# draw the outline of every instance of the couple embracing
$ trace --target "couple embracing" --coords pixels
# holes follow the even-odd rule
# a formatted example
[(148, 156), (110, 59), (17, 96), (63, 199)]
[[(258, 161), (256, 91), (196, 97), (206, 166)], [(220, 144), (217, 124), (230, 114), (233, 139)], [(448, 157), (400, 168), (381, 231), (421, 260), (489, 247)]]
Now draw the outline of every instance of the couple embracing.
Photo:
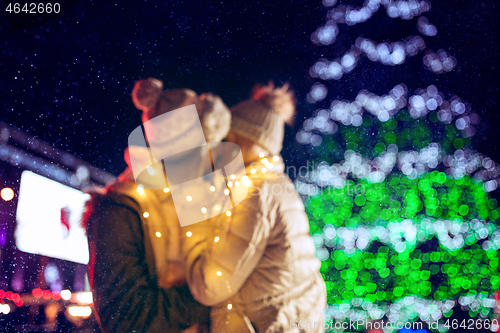
[[(326, 304), (326, 292), (303, 204), (290, 179), (283, 173), (284, 165), (279, 154), (282, 148), (285, 124), (293, 118), (295, 111), (293, 96), (286, 85), (276, 89), (273, 84), (254, 87), (251, 98), (229, 109), (218, 96), (207, 93), (199, 96), (189, 89), (163, 90), (163, 82), (149, 77), (136, 82), (132, 95), (134, 105), (142, 111), (142, 119), (148, 141), (172, 150), (182, 145), (184, 140), (192, 140), (195, 126), (178, 112), (194, 105), (206, 142), (214, 143), (224, 141), (239, 146), (245, 169), (242, 183), (226, 178), (228, 186), (247, 186), (248, 194), (224, 213), (223, 202), (208, 202), (201, 212), (223, 210), (198, 223), (182, 226), (179, 220), (181, 207), (174, 204), (173, 191), (166, 182), (164, 188), (148, 185), (148, 181), (156, 182), (155, 177), (164, 177), (165, 163), (155, 163), (139, 176), (133, 170), (133, 164), (151, 160), (149, 147), (130, 145), (124, 156), (129, 166), (116, 181), (108, 185), (103, 193), (94, 195), (86, 219), (90, 253), (89, 278), (93, 293), (96, 317), (102, 332), (299, 332), (293, 322), (319, 323), (310, 332), (323, 332), (323, 314)], [(195, 150), (175, 155), (171, 163), (180, 175), (203, 175), (212, 171), (213, 163), (220, 157), (214, 151)], [(178, 113), (163, 127), (147, 130), (151, 121), (174, 111)], [(270, 191), (278, 185), (283, 191)]]

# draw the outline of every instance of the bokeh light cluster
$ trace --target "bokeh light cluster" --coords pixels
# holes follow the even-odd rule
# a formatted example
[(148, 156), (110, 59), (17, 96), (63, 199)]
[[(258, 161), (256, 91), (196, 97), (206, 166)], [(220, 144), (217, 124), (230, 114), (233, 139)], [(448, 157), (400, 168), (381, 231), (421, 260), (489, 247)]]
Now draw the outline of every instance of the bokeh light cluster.
[[(318, 78), (322, 80), (340, 80), (346, 74), (352, 71), (357, 65), (361, 56), (366, 56), (369, 60), (392, 66), (403, 64), (407, 58), (414, 56), (426, 48), (424, 39), (417, 35), (412, 35), (403, 40), (390, 43), (385, 42), (380, 43), (361, 37), (357, 39), (354, 45), (341, 57), (334, 60), (320, 59), (311, 67), (309, 73), (312, 78)], [(417, 17), (430, 10), (431, 4), (427, 1), (412, 0), (408, 1), (376, 0), (367, 0), (362, 7), (356, 7), (340, 4), (327, 12), (325, 24), (311, 34), (311, 41), (317, 45), (331, 45), (335, 42), (340, 31), (339, 24), (345, 24), (350, 26), (366, 22), (380, 9), (381, 5), (385, 7), (388, 17), (408, 20)], [(425, 68), (437, 74), (445, 73), (453, 70), (458, 63), (455, 58), (443, 50), (436, 52), (430, 50), (423, 59)], [(430, 37), (437, 35), (438, 29), (426, 17), (420, 16), (416, 28), (423, 36)], [(314, 85), (308, 96), (309, 103), (314, 103), (323, 99), (314, 90)], [(336, 5), (337, 0), (323, 0), (323, 6), (328, 7)]]
[[(328, 187), (312, 197), (308, 203), (307, 211), (311, 219), (316, 225), (313, 230), (330, 225), (349, 227), (357, 227), (361, 225), (373, 225), (378, 218), (383, 219), (385, 224), (406, 219), (419, 219), (423, 216), (438, 219), (472, 221), (476, 219), (483, 220), (496, 221), (500, 212), (495, 199), (489, 199), (486, 192), (468, 176), (464, 176), (459, 179), (448, 177), (443, 172), (433, 171), (415, 179), (411, 179), (403, 174), (397, 173), (389, 175), (385, 182), (373, 183), (366, 179), (355, 180), (348, 180), (346, 186)], [(464, 227), (452, 234), (470, 231)], [(409, 228), (417, 230), (410, 223), (405, 230)], [(428, 230), (429, 225), (423, 229)]]
[[(451, 316), (453, 307), (459, 303), (469, 309), (471, 316), (476, 316), (479, 312), (483, 318), (493, 313), (494, 300), (489, 297), (491, 290), (500, 288), (500, 278), (498, 278), (498, 259), (497, 250), (486, 250), (476, 244), (457, 251), (447, 251), (439, 247), (432, 249), (426, 244), (415, 250), (406, 250), (399, 252), (387, 246), (376, 244), (370, 247), (370, 251), (355, 250), (351, 253), (340, 250), (332, 250), (328, 259), (323, 260), (321, 269), (327, 285), (328, 302), (335, 305), (332, 309), (338, 309), (343, 307), (352, 308), (347, 317), (351, 319), (363, 319), (368, 316), (372, 319), (379, 319), (386, 315), (398, 315), (397, 321), (420, 320), (427, 321), (431, 313), (434, 320)], [(406, 298), (414, 299), (412, 303), (407, 305), (403, 311), (393, 311), (393, 305)], [(422, 302), (429, 304), (449, 304), (451, 307), (441, 308), (425, 307), (419, 302), (415, 302), (416, 299), (425, 299), (432, 302)]]
[[(329, 309), (336, 320), (380, 319), (386, 315), (392, 322), (414, 320), (435, 320), (451, 316), (454, 306), (459, 304), (467, 309), (472, 317), (479, 315), (484, 318), (493, 314), (494, 300), (490, 297), (492, 292), (500, 288), (498, 257), (500, 246), (499, 210), (496, 199), (490, 199), (482, 186), (469, 176), (455, 178), (448, 176), (443, 172), (431, 171), (413, 180), (401, 173), (390, 174), (384, 182), (374, 183), (367, 179), (347, 180), (344, 186), (329, 186), (309, 197), (306, 208), (318, 256), (322, 262), (321, 271), (327, 284)], [(323, 177), (324, 165), (310, 176)]]
[[(309, 73), (312, 78), (319, 78), (323, 80), (337, 80), (341, 79), (343, 75), (352, 71), (357, 65), (361, 55), (365, 56), (371, 61), (393, 66), (402, 64), (407, 57), (415, 56), (426, 47), (425, 43), (422, 37), (418, 36), (409, 36), (406, 40), (390, 43), (380, 43), (361, 37), (357, 38), (355, 45), (352, 46), (349, 52), (345, 53), (342, 57), (332, 61), (325, 59), (318, 60), (310, 69)], [(441, 68), (446, 64), (447, 68), (449, 67), (448, 62), (444, 63), (447, 60), (443, 60)], [(310, 102), (313, 103), (318, 100), (311, 99)]]
[(437, 27), (430, 23), (428, 19), (424, 17), (420, 17), (418, 21), (417, 27), (419, 31), (422, 35), (429, 36), (433, 36), (437, 35), (438, 32)]
[[(491, 318), (494, 313), (495, 301), (492, 295), (500, 286), (498, 255), (500, 248), (499, 210), (496, 200), (489, 197), (488, 193), (497, 189), (500, 179), (500, 169), (494, 161), (471, 148), (471, 138), (476, 134), (480, 119), (467, 103), (457, 96), (447, 96), (434, 85), (411, 92), (402, 82), (382, 96), (363, 90), (353, 100), (333, 100), (327, 108), (318, 108), (312, 117), (306, 119), (296, 137), (297, 142), (308, 147), (315, 158), (295, 180), (296, 188), (304, 199), (318, 256), (322, 262), (321, 271), (327, 286), (328, 302), (327, 317), (336, 321), (385, 319), (392, 322), (431, 321), (449, 318), (457, 306), (468, 311), (471, 317)], [(306, 98), (311, 105), (326, 100), (329, 92), (327, 81), (341, 79), (356, 68), (362, 55), (372, 61), (391, 66), (403, 64), (406, 59), (425, 51), (423, 58), (424, 68), (436, 74), (450, 72), (457, 66), (457, 60), (444, 50), (434, 51), (426, 49), (425, 37), (437, 36), (437, 27), (421, 16), (417, 24), (418, 35), (413, 35), (401, 41), (380, 43), (359, 36), (349, 51), (335, 60), (320, 58), (309, 70), (310, 77), (317, 79)], [(425, 1), (389, 1), (367, 0), (362, 7), (352, 7), (340, 4), (328, 11), (326, 23), (312, 34), (311, 39), (317, 45), (332, 45), (340, 32), (340, 24), (353, 25), (367, 21), (383, 5), (391, 18), (411, 19), (429, 10), (431, 5)], [(335, 0), (324, 0), (323, 5), (329, 7), (337, 5)], [(438, 331), (447, 331), (442, 320)]]
[[(402, 110), (384, 123), (371, 112), (364, 115), (360, 125), (343, 123), (330, 119), (337, 128), (329, 133), (322, 133), (312, 128), (322, 139), (322, 146), (315, 148), (318, 158), (312, 169), (297, 178), (295, 187), (304, 198), (318, 257), (322, 260), (321, 271), (328, 287), (328, 315), (338, 320), (380, 319), (384, 317), (393, 322), (415, 320), (436, 320), (451, 317), (455, 305), (467, 309), (472, 317), (489, 318), (494, 312), (493, 291), (500, 289), (498, 254), (500, 247), (499, 209), (496, 200), (489, 197), (487, 192), (496, 188), (500, 172), (495, 163), (469, 147), (470, 139), (457, 122), (445, 121), (435, 109), (422, 118), (413, 118), (410, 110)], [(458, 120), (462, 108), (450, 103), (450, 111)], [(336, 160), (341, 162), (330, 164), (324, 160)], [(303, 127), (315, 125), (313, 120)]]
[[(410, 117), (414, 119), (424, 118), (428, 116), (430, 121), (435, 123), (439, 121), (445, 124), (455, 123), (455, 127), (460, 130), (465, 138), (472, 137), (476, 132), (475, 126), (481, 121), (476, 113), (472, 112), (470, 106), (457, 96), (446, 99), (445, 95), (432, 85), (424, 89), (419, 89), (409, 97), (407, 87), (403, 84), (398, 84), (389, 93), (381, 96), (376, 95), (365, 90), (359, 92), (354, 101), (343, 101), (335, 100), (331, 103), (330, 108), (317, 110), (314, 116), (305, 120), (302, 130), (297, 133), (296, 138), (299, 143), (317, 146), (322, 143), (320, 134), (333, 134), (337, 132), (339, 124), (359, 127), (363, 125), (368, 126), (372, 124), (370, 119), (363, 120), (366, 112), (376, 116), (382, 122), (389, 122), (401, 109), (408, 109)], [(327, 89), (323, 84), (316, 83), (312, 88), (308, 98), (317, 99), (326, 97)], [(402, 114), (399, 118), (404, 121), (406, 116)]]
[[(357, 7), (341, 4), (329, 10), (326, 16), (329, 25), (338, 24), (354, 25), (368, 21), (380, 8), (381, 4), (386, 10), (387, 15), (391, 18), (399, 18), (407, 20), (417, 17), (431, 9), (431, 5), (429, 1), (408, 0), (410, 1), (400, 0), (395, 1), (391, 0), (368, 0), (364, 2), (363, 6)], [(326, 7), (331, 7), (337, 4), (337, 0), (323, 0), (322, 4)], [(313, 42), (315, 42), (314, 38), (321, 30), (321, 26), (313, 35)]]
[(452, 71), (456, 67), (457, 63), (456, 59), (445, 51), (440, 49), (437, 53), (430, 51), (424, 56), (423, 61), (425, 68), (435, 73), (435, 74), (439, 74)]

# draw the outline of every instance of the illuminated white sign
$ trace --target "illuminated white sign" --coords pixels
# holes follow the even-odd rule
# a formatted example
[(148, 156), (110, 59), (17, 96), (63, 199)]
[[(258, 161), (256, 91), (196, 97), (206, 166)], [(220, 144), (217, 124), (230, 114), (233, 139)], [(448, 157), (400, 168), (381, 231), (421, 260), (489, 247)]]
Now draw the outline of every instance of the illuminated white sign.
[(87, 194), (29, 171), (22, 172), (17, 213), (16, 246), (22, 251), (80, 263), (87, 264), (89, 259), (88, 245), (85, 230), (80, 224), (85, 202), (91, 197)]

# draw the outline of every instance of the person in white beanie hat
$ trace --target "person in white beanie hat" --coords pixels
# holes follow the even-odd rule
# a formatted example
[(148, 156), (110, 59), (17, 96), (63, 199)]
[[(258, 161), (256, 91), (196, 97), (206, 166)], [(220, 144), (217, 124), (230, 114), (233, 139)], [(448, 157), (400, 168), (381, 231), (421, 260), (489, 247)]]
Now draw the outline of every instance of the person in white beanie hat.
[[(207, 324), (209, 310), (195, 301), (187, 288), (180, 257), (180, 225), (168, 186), (162, 189), (157, 186), (164, 174), (161, 162), (149, 166), (146, 174), (135, 179), (132, 165), (134, 161), (151, 162), (150, 150), (144, 146), (129, 146), (125, 154), (125, 159), (129, 167), (119, 176), (117, 181), (107, 185), (104, 195), (94, 195), (91, 209), (86, 220), (89, 240), (90, 260), (88, 267), (89, 279), (94, 295), (95, 314), (103, 333), (118, 332), (196, 332), (201, 326), (195, 324)], [(150, 144), (154, 142), (168, 150), (187, 142), (192, 134), (194, 120), (184, 121), (183, 114), (170, 112), (195, 104), (204, 134), (208, 142), (221, 141), (226, 135), (230, 126), (230, 111), (218, 96), (208, 93), (198, 96), (193, 90), (181, 89), (163, 91), (163, 81), (153, 78), (137, 80), (132, 93), (132, 99), (135, 106), (142, 111), (142, 119)], [(183, 172), (195, 175), (204, 172), (196, 163), (181, 163), (185, 155), (178, 158)], [(175, 114), (168, 120), (175, 123), (154, 127), (153, 120), (167, 114)], [(201, 160), (199, 156), (189, 156), (195, 161)], [(135, 180), (142, 182), (139, 187)], [(165, 128), (173, 129), (165, 132)]]
[(285, 122), (291, 122), (295, 111), (294, 98), (287, 85), (277, 88), (271, 83), (266, 86), (256, 86), (251, 98), (231, 108), (232, 122), (226, 141), (234, 143), (240, 147), (246, 167), (247, 176), (242, 185), (232, 181), (229, 189), (238, 186), (248, 186), (248, 197), (224, 215), (183, 228), (182, 253), (186, 271), (186, 278), (192, 294), (197, 301), (211, 307), (211, 332), (324, 332), (323, 313), (326, 306), (326, 290), (324, 281), (319, 271), (320, 261), (315, 255), (315, 250), (303, 204), (290, 179), (284, 172), (283, 160), (279, 155), (283, 144)]

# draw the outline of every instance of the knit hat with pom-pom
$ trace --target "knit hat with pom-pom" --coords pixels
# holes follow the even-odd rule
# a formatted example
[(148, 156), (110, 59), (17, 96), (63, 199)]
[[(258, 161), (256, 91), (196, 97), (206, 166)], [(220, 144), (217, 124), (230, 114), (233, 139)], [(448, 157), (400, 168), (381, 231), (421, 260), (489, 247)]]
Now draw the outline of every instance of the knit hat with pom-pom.
[[(176, 89), (163, 91), (163, 81), (150, 77), (138, 80), (135, 84), (132, 93), (132, 99), (136, 108), (143, 111), (142, 118), (143, 123), (165, 113), (190, 105), (195, 104), (197, 109), (200, 120), (207, 142), (220, 142), (227, 134), (230, 128), (231, 114), (228, 107), (224, 103), (219, 96), (208, 93), (203, 94), (199, 97), (195, 92), (189, 89)], [(178, 130), (182, 131), (184, 127), (189, 127), (193, 124), (179, 124)]]
[(280, 154), (284, 138), (284, 129), (285, 123), (291, 124), (295, 111), (293, 92), (288, 91), (288, 84), (280, 88), (275, 89), (273, 83), (266, 86), (257, 85), (253, 90), (251, 98), (236, 105), (231, 108), (232, 119), (231, 124), (231, 131), (260, 145), (274, 155)]
[(132, 99), (136, 108), (143, 111), (142, 118), (143, 122), (145, 122), (170, 111), (195, 103), (198, 97), (198, 96), (194, 91), (187, 89), (178, 89), (163, 91), (163, 81), (150, 77), (146, 79), (140, 79), (135, 84), (132, 93)]

